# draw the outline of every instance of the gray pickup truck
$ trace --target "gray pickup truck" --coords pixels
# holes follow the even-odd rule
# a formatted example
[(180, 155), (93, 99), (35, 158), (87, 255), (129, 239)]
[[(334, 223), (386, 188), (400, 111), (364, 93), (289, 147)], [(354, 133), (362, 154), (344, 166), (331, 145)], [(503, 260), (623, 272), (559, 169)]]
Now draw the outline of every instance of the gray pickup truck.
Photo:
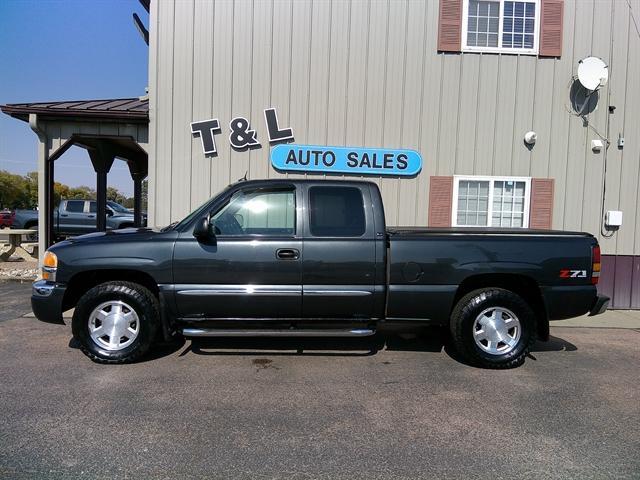
[[(57, 237), (80, 235), (96, 231), (96, 222), (97, 202), (92, 200), (79, 200), (62, 200), (59, 205), (54, 211), (54, 232)], [(116, 202), (108, 201), (106, 222), (107, 230), (120, 229), (134, 226), (134, 216), (132, 212)], [(36, 229), (38, 225), (38, 210), (16, 210), (12, 228)], [(146, 216), (143, 215), (143, 223), (146, 223)]]
[(595, 237), (585, 233), (521, 230), (386, 228), (382, 200), (377, 186), (366, 181), (279, 180), (238, 181), (179, 222), (160, 230), (132, 229), (85, 235), (55, 244), (44, 256), (43, 279), (33, 284), (32, 309), (41, 321), (63, 323), (62, 312), (75, 307), (71, 328), (84, 353), (96, 362), (126, 363), (142, 357), (155, 340), (182, 335), (188, 337), (242, 336), (365, 336), (374, 334), (380, 324), (446, 325), (457, 350), (469, 363), (492, 368), (506, 368), (521, 364), (535, 340), (549, 338), (549, 321), (605, 311), (609, 299), (597, 294), (596, 285), (600, 269), (600, 251)]

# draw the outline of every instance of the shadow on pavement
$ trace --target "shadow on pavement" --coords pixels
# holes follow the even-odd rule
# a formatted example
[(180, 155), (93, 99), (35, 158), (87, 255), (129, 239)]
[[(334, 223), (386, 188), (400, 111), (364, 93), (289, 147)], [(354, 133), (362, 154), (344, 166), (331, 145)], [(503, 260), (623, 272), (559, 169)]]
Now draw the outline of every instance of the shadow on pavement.
[(543, 352), (564, 351), (571, 352), (579, 350), (575, 345), (568, 341), (558, 337), (550, 336), (548, 342), (542, 342), (538, 341), (531, 350), (531, 352)]
[[(185, 356), (190, 353), (207, 356), (234, 356), (253, 355), (260, 356), (266, 353), (275, 356), (303, 355), (307, 356), (344, 357), (360, 357), (376, 355), (380, 350), (420, 352), (444, 352), (457, 362), (469, 365), (465, 360), (461, 358), (451, 344), (447, 329), (435, 327), (426, 328), (422, 327), (406, 331), (380, 331), (371, 337), (357, 338), (312, 338), (296, 337), (278, 338), (241, 337), (211, 338), (177, 339), (173, 342), (157, 344), (140, 362), (152, 361), (172, 354), (182, 349), (179, 356)], [(578, 350), (575, 345), (561, 338), (551, 336), (548, 342), (536, 342), (531, 352), (570, 352)], [(80, 348), (79, 342), (72, 337), (68, 344), (70, 348)], [(535, 356), (529, 356), (535, 360)]]
[[(186, 347), (179, 356), (184, 356), (190, 353), (215, 356), (252, 355), (262, 355), (267, 351), (272, 355), (342, 356), (369, 356), (377, 354), (381, 350), (423, 352), (444, 352), (456, 361), (466, 364), (450, 343), (447, 329), (434, 327), (417, 329), (408, 332), (380, 331), (373, 336), (364, 338), (198, 338), (186, 343)], [(548, 342), (536, 342), (531, 352), (566, 352), (578, 350), (575, 345), (563, 339), (551, 336)]]

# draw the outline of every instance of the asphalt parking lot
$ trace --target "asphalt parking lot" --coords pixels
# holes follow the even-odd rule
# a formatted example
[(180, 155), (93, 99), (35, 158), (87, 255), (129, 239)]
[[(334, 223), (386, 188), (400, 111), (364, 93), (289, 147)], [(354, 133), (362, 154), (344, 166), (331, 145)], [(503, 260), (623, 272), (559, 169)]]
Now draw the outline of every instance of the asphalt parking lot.
[(387, 333), (371, 341), (349, 340), (336, 345), (325, 341), (296, 340), (191, 342), (156, 350), (152, 358), (134, 365), (102, 366), (92, 363), (77, 349), (66, 327), (46, 324), (21, 316), (28, 311), (28, 285), (0, 283), (0, 411), (0, 478), (428, 478), (453, 479), (640, 478), (640, 330), (552, 327), (552, 342), (538, 344), (523, 367), (507, 371), (486, 371), (464, 365), (447, 353), (440, 330), (417, 337)]

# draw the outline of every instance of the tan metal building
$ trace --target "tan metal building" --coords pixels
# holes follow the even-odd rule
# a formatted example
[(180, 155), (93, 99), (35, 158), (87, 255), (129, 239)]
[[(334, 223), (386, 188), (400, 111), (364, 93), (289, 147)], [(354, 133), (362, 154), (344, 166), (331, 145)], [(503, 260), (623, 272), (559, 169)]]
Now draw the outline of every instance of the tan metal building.
[[(218, 1), (167, 0), (150, 4), (149, 153), (150, 220), (159, 226), (177, 220), (228, 184), (240, 178), (269, 178), (296, 174), (277, 171), (270, 165), (270, 148), (263, 110), (274, 107), (281, 125), (291, 128), (294, 144), (416, 149), (423, 157), (422, 171), (414, 177), (370, 177), (381, 187), (389, 225), (501, 225), (588, 231), (599, 237), (605, 256), (605, 289), (616, 290), (614, 306), (640, 308), (640, 223), (638, 215), (638, 180), (640, 172), (640, 0), (530, 0), (523, 2), (500, 0), (290, 0)], [(576, 79), (580, 59), (592, 56), (601, 58), (607, 66), (608, 82), (590, 93)], [(255, 132), (259, 148), (236, 150), (229, 144), (230, 120), (243, 116)], [(218, 118), (215, 155), (204, 154), (201, 135), (191, 133), (191, 122)], [(604, 211), (623, 211), (623, 224), (617, 231), (604, 225)], [(527, 144), (523, 137), (531, 130), (538, 135), (534, 145)]]
[[(75, 141), (107, 162), (115, 156), (127, 158), (138, 181), (149, 171), (149, 225), (162, 226), (179, 219), (227, 185), (240, 178), (318, 175), (272, 167), (274, 145), (398, 149), (420, 154), (423, 167), (416, 175), (367, 175), (381, 187), (389, 225), (530, 227), (588, 231), (598, 237), (604, 252), (601, 290), (613, 296), (613, 308), (640, 308), (640, 220), (638, 215), (640, 163), (640, 0), (165, 0), (151, 2), (149, 33), (149, 98), (60, 103), (41, 109), (39, 104), (7, 105), (1, 110), (30, 123), (39, 136), (40, 205), (51, 204), (52, 159)], [(594, 59), (602, 65), (589, 89), (577, 73)], [(358, 173), (339, 175), (344, 178), (364, 177)]]

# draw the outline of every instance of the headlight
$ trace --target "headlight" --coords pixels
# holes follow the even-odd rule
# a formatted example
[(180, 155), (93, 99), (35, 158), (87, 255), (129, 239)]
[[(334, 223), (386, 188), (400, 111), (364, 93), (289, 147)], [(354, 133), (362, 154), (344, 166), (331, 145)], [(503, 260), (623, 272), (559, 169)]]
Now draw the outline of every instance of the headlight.
[(43, 279), (49, 281), (56, 281), (56, 276), (58, 261), (57, 256), (52, 252), (46, 251), (43, 259), (42, 276)]

